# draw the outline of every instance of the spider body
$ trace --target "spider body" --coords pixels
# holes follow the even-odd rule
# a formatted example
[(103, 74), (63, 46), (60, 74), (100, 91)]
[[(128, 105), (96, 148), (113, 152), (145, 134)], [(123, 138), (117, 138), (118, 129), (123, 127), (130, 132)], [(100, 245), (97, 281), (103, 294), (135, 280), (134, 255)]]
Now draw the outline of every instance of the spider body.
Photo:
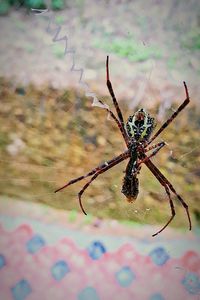
[(135, 114), (131, 116), (130, 115), (126, 124), (126, 129), (127, 133), (130, 138), (134, 138), (137, 141), (143, 140), (148, 141), (149, 138), (152, 132), (155, 127), (155, 120), (144, 110), (146, 109), (140, 108)]
[[(175, 217), (175, 209), (171, 195), (172, 192), (177, 198), (185, 210), (189, 221), (189, 231), (192, 227), (188, 206), (181, 196), (176, 191), (172, 184), (170, 182), (153, 163), (150, 159), (154, 156), (164, 147), (165, 143), (163, 141), (153, 145), (149, 146), (155, 138), (159, 136), (162, 131), (169, 125), (186, 106), (190, 102), (188, 90), (185, 81), (184, 84), (186, 98), (183, 102), (167, 121), (162, 125), (152, 137), (150, 137), (156, 125), (154, 118), (149, 115), (143, 108), (139, 109), (134, 115), (130, 116), (125, 124), (122, 114), (115, 96), (109, 76), (109, 57), (107, 56), (106, 66), (107, 86), (113, 101), (116, 110), (117, 116), (108, 108), (105, 108), (110, 114), (112, 118), (116, 123), (120, 131), (127, 148), (124, 152), (110, 160), (98, 166), (86, 174), (71, 180), (54, 192), (57, 192), (79, 181), (88, 177), (92, 177), (89, 180), (78, 193), (79, 203), (84, 214), (86, 214), (82, 204), (82, 195), (92, 182), (100, 175), (116, 165), (129, 158), (129, 161), (126, 168), (121, 191), (126, 197), (129, 202), (133, 202), (137, 198), (139, 191), (139, 182), (137, 177), (143, 163), (148, 168), (163, 187), (167, 196), (171, 210), (171, 216), (167, 223), (157, 232), (152, 236), (155, 236), (164, 230)], [(152, 151), (149, 155), (146, 152)], [(98, 101), (103, 104), (101, 100)]]
[(138, 196), (139, 190), (139, 181), (137, 177), (141, 168), (138, 164), (139, 159), (142, 159), (142, 156), (145, 152), (145, 146), (149, 139), (155, 127), (155, 122), (154, 118), (149, 115), (145, 110), (146, 109), (141, 108), (133, 115), (129, 117), (127, 122), (125, 126), (127, 134), (129, 138), (129, 143), (128, 147), (130, 151), (130, 159), (126, 169), (121, 192), (126, 196), (128, 202), (134, 202)]
[(137, 164), (138, 159), (137, 146), (135, 142), (134, 145), (131, 145), (130, 152), (130, 158), (125, 171), (125, 175), (123, 181), (122, 189), (121, 191), (125, 196), (126, 197), (128, 202), (133, 202), (137, 198), (139, 191), (139, 181), (137, 177), (138, 171), (139, 173), (139, 168)]

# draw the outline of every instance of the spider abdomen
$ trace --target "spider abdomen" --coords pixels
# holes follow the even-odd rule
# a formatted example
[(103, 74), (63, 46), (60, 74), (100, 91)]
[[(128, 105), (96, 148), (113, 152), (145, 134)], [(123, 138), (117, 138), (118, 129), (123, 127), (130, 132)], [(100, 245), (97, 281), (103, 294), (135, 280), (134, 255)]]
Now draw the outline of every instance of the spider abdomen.
[(133, 143), (131, 149), (130, 147), (131, 152), (131, 156), (126, 168), (125, 172), (125, 176), (123, 180), (122, 190), (121, 191), (126, 197), (128, 201), (129, 202), (133, 202), (137, 198), (139, 191), (139, 181), (137, 177), (136, 177), (139, 171), (137, 164), (137, 154), (136, 147), (135, 143)]
[(125, 176), (124, 178), (121, 192), (126, 196), (128, 202), (132, 202), (135, 201), (138, 195), (139, 191), (139, 181), (137, 177), (135, 176)]

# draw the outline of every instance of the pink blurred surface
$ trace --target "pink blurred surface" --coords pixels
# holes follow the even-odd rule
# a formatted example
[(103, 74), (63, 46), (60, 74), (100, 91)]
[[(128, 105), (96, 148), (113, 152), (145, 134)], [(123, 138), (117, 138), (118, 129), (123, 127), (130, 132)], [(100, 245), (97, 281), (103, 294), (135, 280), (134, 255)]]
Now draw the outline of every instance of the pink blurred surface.
[[(33, 300), (46, 299), (65, 300), (63, 299), (91, 300), (124, 299), (159, 300), (200, 299), (200, 255), (198, 249), (199, 237), (193, 233), (184, 236), (179, 233), (172, 232), (153, 240), (150, 234), (151, 227), (140, 239), (136, 236), (130, 236), (125, 228), (116, 223), (114, 227), (120, 228), (120, 235), (116, 236), (115, 229), (107, 234), (106, 227), (93, 229), (92, 224), (85, 224), (81, 230), (79, 225), (68, 221), (56, 222), (55, 215), (59, 218), (63, 213), (52, 209), (47, 210), (40, 206), (28, 206), (24, 203), (14, 204), (15, 208), (8, 202), (1, 205), (0, 230), (0, 300), (17, 300), (28, 299)], [(135, 231), (144, 229), (140, 225)], [(124, 236), (120, 236), (124, 232)]]

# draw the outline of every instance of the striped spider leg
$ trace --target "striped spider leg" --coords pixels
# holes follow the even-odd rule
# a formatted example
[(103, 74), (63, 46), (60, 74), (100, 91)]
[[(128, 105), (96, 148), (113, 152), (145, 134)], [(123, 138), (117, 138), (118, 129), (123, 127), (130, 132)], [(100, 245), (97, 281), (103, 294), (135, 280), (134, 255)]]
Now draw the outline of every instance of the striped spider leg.
[(178, 194), (177, 193), (173, 186), (169, 181), (160, 171), (152, 162), (149, 158), (146, 162), (145, 160), (146, 167), (147, 166), (157, 179), (164, 188), (167, 194), (171, 209), (171, 212), (172, 214), (169, 220), (168, 221), (159, 231), (152, 235), (153, 237), (157, 235), (165, 229), (173, 219), (175, 216), (175, 208), (173, 202), (171, 198), (170, 191), (173, 192), (178, 199), (179, 200), (186, 211), (189, 223), (189, 230), (193, 229), (192, 228), (190, 215), (189, 211), (188, 206), (180, 195)]
[(120, 124), (121, 129), (119, 129), (123, 132), (123, 136), (125, 140), (127, 146), (128, 148), (129, 143), (129, 139), (126, 132), (125, 127), (123, 116), (117, 101), (113, 90), (112, 84), (110, 80), (109, 73), (109, 56), (107, 56), (106, 63), (106, 80), (107, 86), (114, 104), (118, 117)]
[(84, 209), (82, 204), (81, 197), (84, 192), (88, 187), (91, 183), (93, 181), (101, 174), (118, 164), (122, 162), (123, 160), (127, 159), (130, 155), (129, 150), (127, 150), (118, 156), (102, 164), (95, 168), (85, 175), (79, 177), (71, 180), (66, 184), (60, 188), (55, 191), (55, 193), (81, 180), (93, 175), (93, 176), (84, 186), (78, 194), (79, 202), (81, 208), (84, 214), (87, 215), (86, 211)]
[(81, 208), (85, 215), (87, 215), (87, 214), (84, 209), (82, 205), (81, 197), (84, 192), (92, 182), (93, 181), (101, 174), (105, 172), (116, 165), (120, 163), (124, 160), (130, 157), (129, 150), (126, 151), (117, 157), (115, 158), (110, 161), (106, 162), (98, 168), (98, 169), (93, 176), (84, 186), (78, 194), (79, 199), (79, 203), (81, 207)]
[[(153, 235), (154, 236), (155, 236), (164, 230), (169, 224), (173, 219), (175, 216), (175, 210), (173, 202), (171, 198), (170, 191), (175, 194), (175, 195), (181, 203), (185, 210), (188, 218), (189, 224), (189, 230), (191, 230), (192, 229), (191, 220), (189, 212), (188, 206), (183, 199), (176, 191), (173, 186), (169, 181), (152, 162), (150, 159), (153, 156), (162, 148), (162, 142), (161, 142), (159, 147), (153, 151), (151, 155), (149, 156), (144, 155), (143, 161), (142, 159), (139, 164), (143, 163), (147, 166), (157, 179), (163, 187), (164, 187), (167, 194), (172, 214), (169, 220), (163, 228)], [(184, 101), (172, 115), (160, 128), (153, 136), (148, 142), (147, 146), (148, 145), (169, 125), (186, 106), (190, 101), (187, 86), (185, 82), (184, 83), (183, 81), (186, 94), (186, 98)], [(151, 146), (146, 152), (150, 149), (154, 148), (155, 146)]]
[(185, 81), (183, 82), (184, 86), (186, 95), (186, 99), (184, 101), (172, 115), (159, 129), (148, 142), (148, 145), (166, 128), (177, 116), (186, 106), (187, 105), (189, 104), (190, 100), (188, 91), (187, 86), (185, 82)]

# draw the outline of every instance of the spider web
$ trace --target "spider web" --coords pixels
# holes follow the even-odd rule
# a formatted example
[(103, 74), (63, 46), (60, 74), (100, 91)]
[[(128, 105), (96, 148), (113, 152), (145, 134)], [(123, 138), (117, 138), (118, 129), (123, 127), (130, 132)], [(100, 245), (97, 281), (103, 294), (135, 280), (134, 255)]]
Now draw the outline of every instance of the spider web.
[[(48, 16), (48, 27), (44, 28), (50, 35), (52, 44), (63, 42), (63, 52), (67, 55), (69, 55), (68, 62), (71, 61), (70, 68), (71, 72), (76, 74), (76, 82), (84, 91), (85, 95), (91, 103), (92, 106), (97, 106), (103, 108), (108, 108), (107, 104), (103, 105), (100, 103), (95, 93), (90, 89), (88, 84), (84, 80), (84, 69), (76, 66), (78, 65), (77, 60), (85, 59), (79, 53), (78, 55), (74, 49), (69, 48), (70, 39), (66, 33), (62, 36), (61, 32), (64, 28), (55, 24), (54, 21), (54, 15), (52, 12)], [(62, 196), (52, 193), (55, 189), (58, 174), (55, 171), (61, 167), (49, 166), (44, 166), (42, 163), (40, 166), (43, 171), (41, 173), (37, 178), (32, 178), (30, 182), (42, 182), (45, 184), (49, 184), (52, 188), (52, 192), (44, 193), (36, 193), (33, 195), (29, 196), (29, 200), (36, 201), (46, 202), (45, 198), (48, 199), (47, 203), (51, 205)], [(138, 200), (135, 204), (126, 206), (125, 214), (129, 220), (132, 218), (141, 222), (144, 223), (148, 222), (148, 216), (156, 209), (155, 205), (151, 206), (151, 203), (145, 205), (141, 204), (142, 200), (149, 194), (149, 190), (145, 190), (141, 187), (141, 193)], [(149, 86), (152, 80), (153, 73), (159, 66), (155, 60), (151, 60), (151, 64), (150, 71), (146, 72), (145, 79), (140, 82), (137, 89), (132, 98), (133, 100), (130, 105), (130, 109), (131, 111), (135, 109), (140, 105), (144, 105), (143, 100), (144, 95), (148, 92)], [(167, 145), (165, 152), (168, 158), (178, 159), (178, 165), (187, 158), (187, 162), (192, 157), (195, 151), (199, 149), (200, 143), (193, 145), (188, 145), (187, 149), (183, 151), (179, 157), (175, 156), (173, 146)], [(157, 116), (158, 121), (163, 121), (166, 117), (166, 111), (173, 112), (176, 108), (169, 99), (172, 98), (170, 94), (165, 94), (165, 100), (160, 105), (157, 112)], [(10, 136), (11, 142), (8, 146), (7, 150), (11, 156), (15, 157), (19, 151), (23, 151), (25, 144), (14, 134)], [(11, 180), (14, 180), (17, 186), (20, 182), (25, 182), (28, 180), (23, 177), (23, 170), (21, 178), (7, 175), (1, 178), (0, 180), (6, 184)], [(39, 107), (35, 104), (34, 109), (40, 115), (41, 119), (45, 113), (45, 97), (41, 96)], [(34, 164), (15, 160), (11, 161), (13, 165), (20, 165), (22, 169), (30, 168), (34, 168)], [(79, 123), (79, 116), (77, 113), (74, 118), (76, 118), (75, 125), (78, 131), (82, 132), (86, 128)], [(72, 100), (65, 109), (65, 112), (70, 114), (76, 104)], [(113, 182), (110, 188), (116, 191), (120, 195), (121, 186), (117, 183)], [(113, 200), (113, 196), (107, 196), (105, 195), (103, 203), (105, 205)], [(34, 11), (32, 12), (36, 14), (42, 14), (36, 16), (38, 19), (50, 11)], [(166, 198), (165, 192), (159, 188), (157, 192), (159, 198)], [(166, 210), (170, 211), (170, 210), (166, 202), (162, 208), (159, 205), (159, 209), (162, 209), (168, 214)], [(90, 195), (89, 204), (95, 206), (95, 194), (93, 198)], [(170, 176), (170, 180), (172, 183), (176, 182), (176, 176), (171, 173)], [(108, 127), (112, 120), (107, 120), (107, 114), (106, 112), (104, 122)], [(1, 159), (2, 163), (10, 164), (10, 160)], [(66, 175), (69, 178), (74, 177), (73, 174), (67, 174), (67, 167), (66, 170)], [(37, 153), (43, 155), (43, 151), (37, 148)], [(82, 173), (87, 173), (88, 169), (83, 167)], [(84, 202), (87, 202), (87, 192), (84, 196)], [(103, 152), (99, 162), (100, 163), (104, 158)], [(152, 160), (158, 162), (159, 160), (159, 156)], [(42, 131), (40, 138), (38, 134), (38, 139), (42, 139)], [(124, 207), (119, 204), (119, 208), (124, 209)], [(31, 147), (29, 147), (28, 151), (32, 151)], [(115, 172), (113, 168), (113, 175), (115, 177)], [(179, 98), (182, 99), (183, 92)], [(81, 185), (77, 185), (77, 191), (80, 186)], [(104, 193), (104, 189), (102, 187), (102, 193)], [(63, 196), (64, 201), (67, 196)], [(154, 97), (158, 97), (156, 93)], [(62, 106), (58, 108), (62, 110)], [(76, 198), (76, 194), (74, 194), (74, 198)], [(148, 99), (152, 100), (150, 96)], [(78, 201), (77, 203), (77, 210), (78, 208)], [(174, 126), (172, 123), (170, 126)], [(170, 130), (170, 127), (166, 130)], [(123, 178), (123, 172), (121, 178)]]

